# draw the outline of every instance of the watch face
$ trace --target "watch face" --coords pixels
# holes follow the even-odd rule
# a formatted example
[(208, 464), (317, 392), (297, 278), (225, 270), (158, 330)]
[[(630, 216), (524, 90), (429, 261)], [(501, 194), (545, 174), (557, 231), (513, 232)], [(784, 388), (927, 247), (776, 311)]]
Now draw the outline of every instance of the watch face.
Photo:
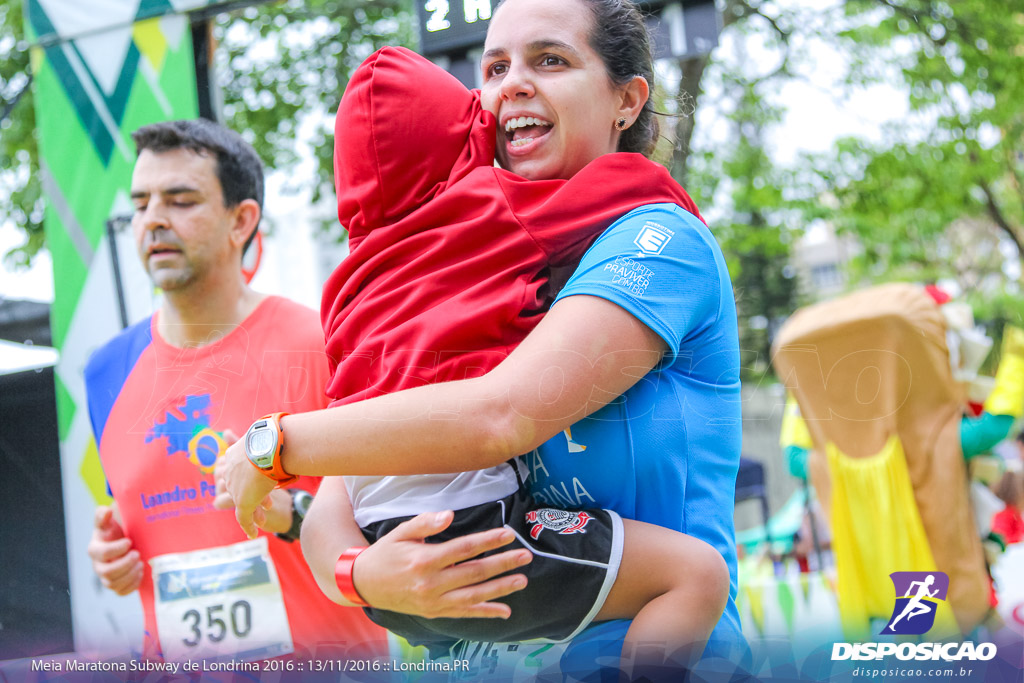
[(247, 436), (246, 443), (246, 451), (250, 458), (259, 466), (265, 468), (270, 466), (276, 443), (275, 433), (270, 428), (252, 429)]

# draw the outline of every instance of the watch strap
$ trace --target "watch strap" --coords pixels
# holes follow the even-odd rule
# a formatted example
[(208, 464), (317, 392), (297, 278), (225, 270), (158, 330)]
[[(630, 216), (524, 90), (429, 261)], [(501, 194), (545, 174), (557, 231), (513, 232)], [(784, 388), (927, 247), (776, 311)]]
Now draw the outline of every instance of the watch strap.
[(371, 607), (358, 593), (353, 583), (353, 570), (356, 557), (368, 548), (366, 546), (349, 548), (341, 554), (335, 566), (335, 577), (337, 586), (342, 595), (350, 602), (363, 607)]
[(310, 494), (302, 489), (295, 488), (285, 489), (291, 498), (292, 515), (290, 528), (286, 532), (274, 534), (280, 539), (290, 543), (300, 538), (301, 530), (305, 515), (299, 508), (298, 501), (299, 496), (309, 496)]

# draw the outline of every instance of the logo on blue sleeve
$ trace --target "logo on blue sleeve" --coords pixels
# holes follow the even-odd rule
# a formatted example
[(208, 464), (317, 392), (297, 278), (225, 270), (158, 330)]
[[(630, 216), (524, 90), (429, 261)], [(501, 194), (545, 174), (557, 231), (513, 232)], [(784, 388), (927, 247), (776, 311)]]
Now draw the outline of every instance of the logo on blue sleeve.
[(921, 635), (931, 629), (934, 623), (938, 602), (946, 600), (949, 584), (948, 575), (942, 572), (893, 572), (890, 576), (895, 588), (896, 599), (892, 615), (888, 624), (883, 630), (881, 634)]
[(649, 220), (641, 229), (634, 241), (644, 255), (657, 255), (661, 253), (674, 234), (671, 230)]

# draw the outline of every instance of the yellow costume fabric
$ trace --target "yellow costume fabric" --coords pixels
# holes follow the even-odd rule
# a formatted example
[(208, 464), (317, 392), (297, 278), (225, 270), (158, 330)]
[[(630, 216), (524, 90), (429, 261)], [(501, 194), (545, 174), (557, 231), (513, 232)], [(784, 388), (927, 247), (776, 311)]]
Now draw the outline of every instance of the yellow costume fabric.
[(808, 450), (813, 449), (813, 442), (809, 431), (802, 417), (796, 400), (791, 394), (787, 395), (780, 435), (780, 447), (796, 446)]
[(1004, 330), (1000, 363), (996, 374), (994, 386), (984, 405), (985, 412), (995, 415), (1009, 415), (1019, 419), (1024, 411), (1024, 330), (1008, 325)]
[[(878, 454), (864, 458), (852, 458), (843, 454), (831, 442), (826, 448), (831, 490), (831, 518), (835, 537), (844, 539), (844, 543), (834, 543), (839, 586), (839, 605), (844, 633), (852, 640), (870, 639), (870, 617), (888, 617), (893, 607), (892, 591), (878, 590), (879, 577), (898, 571), (932, 571), (937, 570), (918, 510), (902, 446), (894, 434)], [(957, 628), (948, 604), (940, 601), (931, 636), (942, 637), (956, 634)]]
[(977, 627), (988, 612), (988, 578), (981, 547), (971, 514), (966, 473), (959, 436), (963, 391), (953, 379), (945, 339), (945, 322), (937, 306), (921, 286), (893, 284), (864, 290), (842, 298), (801, 309), (790, 318), (777, 335), (774, 361), (778, 375), (795, 397), (815, 445), (810, 464), (811, 479), (832, 521), (841, 613), (856, 636), (870, 618), (889, 619), (893, 606), (892, 571), (943, 571), (951, 578), (948, 600), (962, 633)]

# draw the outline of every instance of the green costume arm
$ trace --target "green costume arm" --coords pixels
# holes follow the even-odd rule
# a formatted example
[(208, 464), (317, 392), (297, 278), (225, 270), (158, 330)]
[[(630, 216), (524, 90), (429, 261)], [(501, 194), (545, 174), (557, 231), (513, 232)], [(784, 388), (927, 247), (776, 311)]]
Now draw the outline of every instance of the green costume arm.
[(784, 454), (789, 472), (794, 476), (802, 480), (806, 480), (808, 476), (808, 464), (809, 452), (807, 449), (794, 445), (789, 445), (784, 448)]
[(964, 455), (967, 459), (989, 450), (1007, 436), (1016, 419), (1024, 413), (1024, 330), (1009, 324), (1004, 330), (1000, 363), (995, 376), (995, 385), (985, 403), (983, 413), (977, 418), (963, 418), (961, 425), (961, 444)]
[(988, 451), (998, 443), (1007, 437), (1016, 419), (1011, 415), (994, 415), (984, 411), (978, 418), (966, 417), (962, 419), (960, 432), (962, 450), (965, 458), (967, 459)]

